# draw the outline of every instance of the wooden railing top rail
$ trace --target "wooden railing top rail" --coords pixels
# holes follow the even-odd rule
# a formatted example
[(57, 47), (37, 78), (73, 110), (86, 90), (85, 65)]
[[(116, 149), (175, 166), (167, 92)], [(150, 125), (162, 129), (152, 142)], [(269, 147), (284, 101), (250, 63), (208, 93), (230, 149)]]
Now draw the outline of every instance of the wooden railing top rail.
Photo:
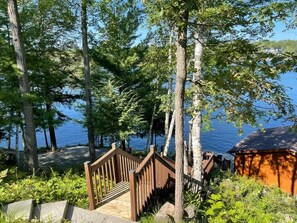
[[(171, 162), (171, 161), (175, 162), (169, 158), (167, 157), (165, 157), (169, 159), (166, 159), (165, 161), (164, 157), (162, 157), (158, 154), (156, 152), (155, 156), (156, 154), (156, 157), (160, 163), (161, 163), (167, 168), (174, 173), (175, 173), (175, 166), (171, 164), (174, 164), (172, 163)], [(170, 162), (167, 162), (168, 161)]]
[(142, 161), (142, 159), (136, 157), (121, 149), (117, 149), (117, 153), (130, 159), (138, 163), (141, 163)]
[(141, 171), (150, 160), (154, 155), (156, 150), (155, 147), (151, 146), (150, 148), (150, 152), (148, 154), (145, 158), (135, 170), (134, 173), (137, 174), (141, 172)]
[(91, 164), (92, 167), (96, 167), (102, 165), (108, 160), (116, 154), (117, 150), (118, 149), (114, 148), (112, 149), (107, 152), (97, 160)]
[(141, 163), (142, 161), (142, 160), (124, 151), (113, 146), (113, 148), (107, 152), (101, 157), (93, 163), (91, 164), (91, 168), (97, 168), (97, 167), (102, 165), (117, 153), (130, 159), (138, 163)]

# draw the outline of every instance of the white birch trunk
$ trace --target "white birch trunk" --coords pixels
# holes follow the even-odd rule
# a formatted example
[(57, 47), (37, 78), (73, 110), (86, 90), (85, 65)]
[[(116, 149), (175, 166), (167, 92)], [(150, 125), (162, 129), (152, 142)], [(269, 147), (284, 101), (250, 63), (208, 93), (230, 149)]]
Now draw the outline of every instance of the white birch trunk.
[(147, 143), (147, 145), (146, 150), (148, 154), (149, 152), (150, 147), (153, 143), (152, 136), (153, 126), (155, 114), (156, 106), (156, 104), (154, 104), (153, 111), (151, 118), (150, 126), (148, 136)]
[(169, 42), (168, 59), (168, 64), (170, 72), (169, 74), (168, 81), (167, 101), (166, 104), (165, 120), (164, 137), (164, 144), (166, 144), (169, 132), (169, 124), (171, 107), (172, 97), (172, 84), (173, 80), (172, 57), (172, 47), (171, 49), (173, 38), (174, 32), (174, 28), (171, 29), (171, 30)]
[(193, 82), (195, 88), (193, 98), (193, 103), (194, 111), (192, 117), (192, 140), (193, 162), (193, 171), (192, 175), (193, 181), (193, 187), (192, 185), (193, 192), (197, 192), (202, 184), (203, 177), (202, 160), (203, 156), (202, 155), (201, 134), (201, 130), (202, 118), (200, 105), (201, 101), (202, 92), (201, 85), (198, 83), (202, 80), (201, 64), (203, 49), (203, 40), (200, 31), (199, 27), (197, 27), (194, 37), (195, 37), (195, 50), (194, 61), (195, 61), (194, 65), (196, 70), (193, 74)]
[(167, 156), (170, 142), (172, 135), (175, 123), (175, 110), (174, 110), (172, 115), (172, 119), (171, 120), (169, 129), (168, 134), (168, 136), (166, 140), (163, 152), (164, 157), (165, 156)]

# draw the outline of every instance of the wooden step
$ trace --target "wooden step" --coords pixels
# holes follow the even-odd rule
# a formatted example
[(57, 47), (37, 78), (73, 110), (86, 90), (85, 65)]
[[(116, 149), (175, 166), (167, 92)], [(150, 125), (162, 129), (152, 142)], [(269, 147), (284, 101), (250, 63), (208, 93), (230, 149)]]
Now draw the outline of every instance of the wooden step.
[(88, 222), (93, 223), (132, 223), (132, 221), (125, 219), (120, 218), (116, 216), (112, 216), (104, 213), (100, 213), (95, 211), (91, 211), (73, 206), (71, 205), (69, 205), (66, 217), (67, 220), (71, 221), (71, 223), (84, 223)]
[(130, 184), (131, 183), (122, 181), (122, 182), (117, 183), (112, 189), (110, 192), (108, 192), (106, 196), (99, 202), (99, 206), (101, 206), (115, 199), (128, 192), (129, 190), (130, 192)]
[(16, 220), (17, 219), (26, 221), (30, 221), (32, 219), (33, 207), (33, 201), (32, 199), (28, 199), (28, 200), (11, 203), (3, 206), (1, 210), (2, 210), (2, 212), (6, 213), (8, 218), (12, 221), (12, 219)]

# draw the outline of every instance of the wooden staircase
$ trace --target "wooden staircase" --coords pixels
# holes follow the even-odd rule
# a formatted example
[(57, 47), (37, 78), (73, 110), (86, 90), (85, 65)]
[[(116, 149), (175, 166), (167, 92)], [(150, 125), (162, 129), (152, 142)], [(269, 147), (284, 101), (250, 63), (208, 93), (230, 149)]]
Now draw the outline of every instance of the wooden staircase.
[[(112, 149), (103, 156), (93, 163), (86, 162), (85, 165), (86, 178), (90, 203), (89, 209), (103, 213), (107, 213), (127, 219), (136, 221), (148, 205), (150, 201), (155, 194), (163, 190), (174, 189), (175, 179), (175, 162), (167, 157), (163, 157), (156, 153), (155, 147), (151, 146), (150, 152), (143, 160), (139, 159), (124, 151), (116, 148), (114, 143)], [(214, 153), (204, 154), (203, 167), (205, 174), (209, 173), (213, 166), (214, 160)]]

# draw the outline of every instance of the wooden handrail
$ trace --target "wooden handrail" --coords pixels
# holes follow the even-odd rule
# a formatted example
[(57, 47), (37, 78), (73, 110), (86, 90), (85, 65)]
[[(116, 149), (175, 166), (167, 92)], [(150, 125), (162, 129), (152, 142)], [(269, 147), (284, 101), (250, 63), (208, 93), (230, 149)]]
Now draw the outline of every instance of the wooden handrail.
[(157, 189), (162, 189), (166, 187), (170, 178), (175, 178), (174, 168), (160, 157), (156, 152), (156, 148), (152, 145), (149, 153), (135, 171), (131, 171), (129, 174), (130, 184), (131, 211), (131, 220), (136, 221), (144, 209), (148, 204), (150, 199)]
[(114, 186), (121, 181), (129, 181), (129, 171), (132, 169), (136, 169), (141, 161), (141, 159), (137, 158), (126, 152), (120, 149), (117, 149), (113, 143), (113, 148), (106, 153), (100, 158), (91, 164), (89, 162), (84, 164), (86, 176), (88, 194), (90, 203), (89, 208), (91, 210), (93, 210), (99, 206), (101, 201)]
[(206, 153), (206, 154), (208, 158), (209, 159), (204, 159), (203, 162), (203, 167), (204, 173), (205, 175), (209, 174), (209, 173), (213, 167), (214, 163), (214, 153)]

